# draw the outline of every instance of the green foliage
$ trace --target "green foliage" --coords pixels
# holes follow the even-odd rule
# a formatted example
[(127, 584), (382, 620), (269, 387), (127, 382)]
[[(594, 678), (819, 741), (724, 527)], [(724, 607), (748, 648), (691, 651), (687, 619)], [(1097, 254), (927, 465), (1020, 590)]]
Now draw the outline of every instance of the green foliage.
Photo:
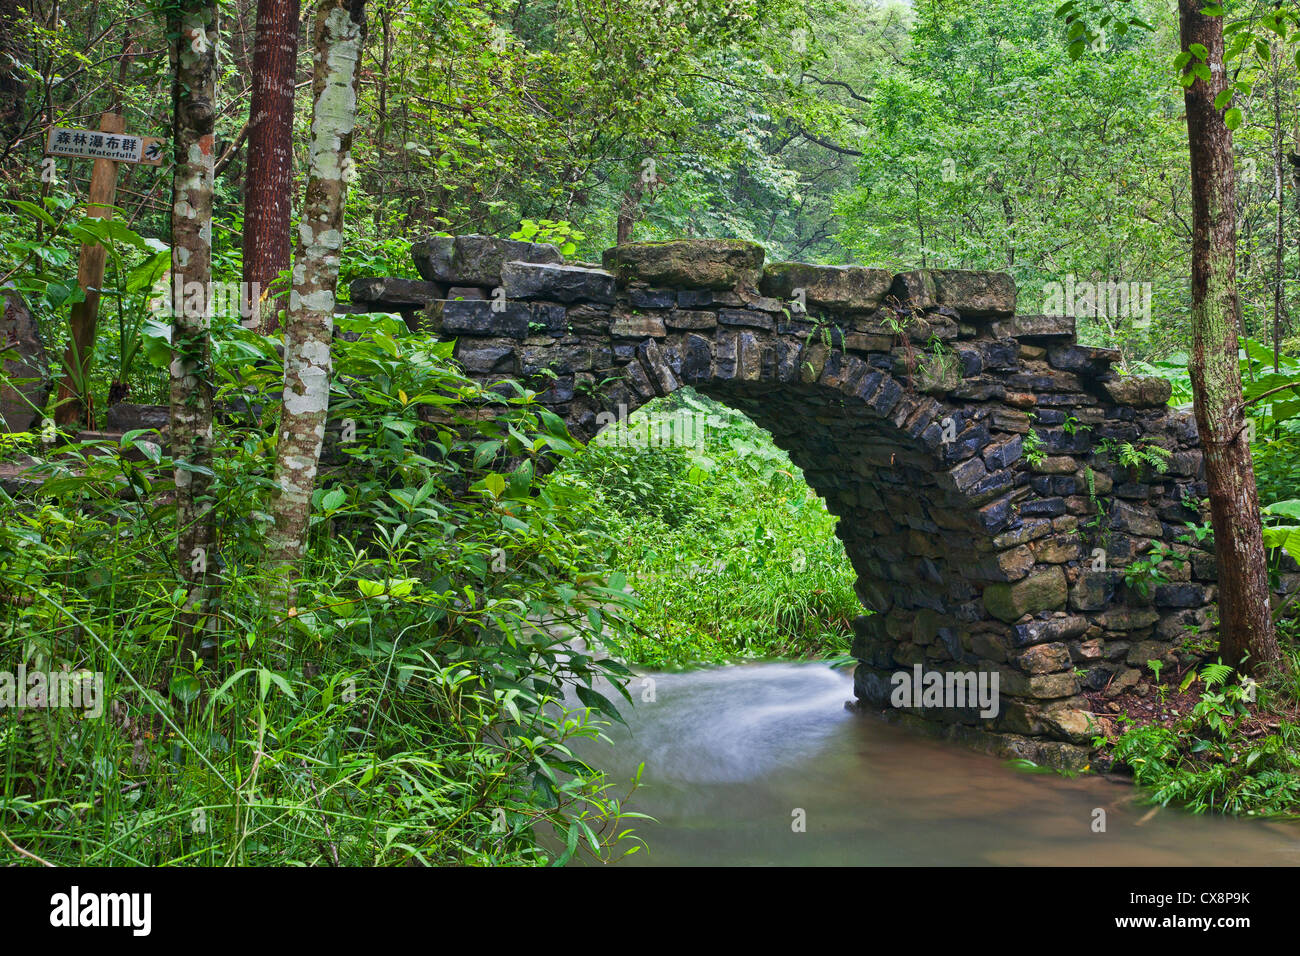
[(69, 194), (53, 193), (38, 203), (10, 199), (13, 214), (0, 213), (0, 229), (6, 230), (7, 240), (0, 244), (0, 283), (9, 282), (24, 295), (38, 322), (48, 351), (61, 356), (69, 343), (68, 319), (72, 306), (86, 298), (77, 282), (76, 253), (82, 243), (103, 248), (106, 260), (100, 307), (101, 324), (109, 332), (98, 337), (89, 381), (81, 381), (80, 368), (59, 364), (56, 375), (70, 375), (79, 393), (92, 395), (92, 407), (103, 408), (112, 383), (123, 396), (135, 388), (137, 401), (160, 395), (157, 372), (169, 363), (170, 322), (165, 307), (166, 274), (170, 264), (170, 247), (155, 239), (146, 238), (121, 221), (90, 216)]
[[(567, 462), (559, 474), (563, 480), (587, 489), (598, 499), (600, 527), (621, 544), (616, 559), (641, 601), (635, 630), (620, 633), (610, 646), (630, 662), (655, 667), (673, 667), (757, 657), (797, 657), (845, 653), (850, 620), (863, 611), (852, 589), (855, 576), (834, 533), (834, 521), (783, 452), (747, 418), (684, 389), (649, 409), (649, 416), (662, 418), (683, 412), (700, 415), (706, 425), (701, 448), (635, 446), (620, 442), (621, 426), (612, 426), (582, 455)], [(628, 425), (631, 431), (644, 424), (639, 412)]]
[(540, 243), (544, 242), (556, 244), (563, 256), (572, 256), (577, 250), (577, 243), (587, 238), (586, 234), (573, 228), (571, 223), (547, 219), (536, 220), (524, 219), (521, 223), (519, 229), (510, 235), (511, 239)]
[(1046, 456), (1043, 439), (1031, 428), (1023, 437), (1022, 447), (1025, 460), (1032, 466), (1038, 465)]
[(1155, 587), (1169, 582), (1171, 578), (1161, 565), (1170, 564), (1176, 570), (1187, 563), (1187, 558), (1158, 541), (1152, 541), (1150, 548), (1143, 556), (1131, 562), (1124, 569), (1125, 584), (1144, 597), (1148, 596)]
[[(1151, 283), (1151, 325), (1106, 309), (1079, 313), (1079, 329), (1086, 343), (1120, 347), (1128, 357), (1149, 357), (1180, 348), (1186, 313), (1186, 239), (1141, 211), (1158, 208), (1169, 218), (1185, 215), (1185, 196), (1169, 191), (1169, 171), (1185, 161), (1185, 129), (1180, 126), (1181, 97), (1169, 79), (1164, 50), (1172, 60), (1176, 38), (1172, 31), (1108, 27), (1105, 50), (1071, 63), (1059, 31), (1052, 28), (1054, 1), (955, 6), (928, 0), (916, 4), (907, 47), (892, 55), (893, 65), (876, 83), (861, 119), (867, 130), (856, 188), (837, 200), (844, 222), (839, 238), (861, 262), (892, 268), (977, 268), (1010, 271), (1020, 288), (1020, 312), (1044, 313), (1051, 285), (1063, 286), (1067, 279)], [(1169, 22), (1163, 11), (1142, 2), (1131, 11), (1155, 22)]]
[[(1252, 453), (1260, 499), (1266, 501), (1300, 497), (1300, 489), (1295, 462), (1300, 454), (1300, 359), (1251, 338), (1243, 338), (1241, 343), (1240, 368), (1252, 436)], [(1186, 405), (1193, 401), (1186, 354), (1176, 354), (1163, 361), (1135, 364), (1134, 371), (1163, 377), (1172, 384), (1171, 405)]]
[[(447, 344), (410, 334), (395, 316), (341, 317), (332, 418), (296, 608), (276, 613), (262, 565), (281, 373), (273, 343), (218, 315), (213, 320), (220, 407), (213, 471), (223, 597), (210, 622), (218, 657), (176, 661), (175, 626), (187, 600), (174, 560), (173, 464), (153, 434), (43, 448), (37, 435), (0, 437), (0, 457), (37, 456), (38, 495), (17, 501), (0, 492), (0, 651), (6, 663), (104, 674), (113, 705), (104, 720), (46, 708), (0, 714), (0, 829), (53, 863), (218, 864), (528, 863), (618, 852), (620, 796), (569, 747), (614, 719), (628, 662), (660, 666), (760, 657), (843, 653), (858, 603), (834, 521), (785, 455), (746, 418), (682, 391), (663, 406), (703, 414), (710, 425), (699, 443), (597, 442), (579, 456), (559, 421), (519, 394), (489, 395), (454, 369)], [(1082, 341), (1120, 347), (1125, 368), (1169, 378), (1175, 404), (1189, 403), (1186, 148), (1178, 76), (1206, 75), (1205, 50), (1182, 51), (1166, 12), (1144, 0), (1113, 9), (1101, 0), (1037, 3), (871, 5), (863, 0), (701, 0), (538, 0), (525, 4), (418, 1), (374, 9), (356, 132), (340, 291), (356, 276), (415, 276), (408, 244), (421, 234), (482, 232), (557, 243), (566, 256), (596, 260), (626, 213), (638, 239), (729, 235), (763, 242), (771, 259), (856, 260), (883, 268), (968, 267), (1008, 270), (1020, 284), (1022, 312), (1042, 312), (1048, 286), (1070, 277), (1151, 283), (1153, 323), (1103, 311), (1078, 316)], [(1236, 132), (1243, 350), (1242, 371), (1273, 574), (1297, 555), (1300, 364), (1286, 328), (1298, 265), (1292, 212), (1275, 196), (1273, 158), (1286, 155), (1285, 124), (1244, 106), (1277, 90), (1286, 116), (1295, 110), (1292, 10), (1282, 7), (1229, 22), (1229, 56), (1244, 64), (1219, 106)], [(52, 355), (65, 351), (78, 243), (91, 241), (109, 253), (102, 331), (86, 390), (101, 409), (114, 383), (138, 401), (165, 400), (168, 324), (149, 303), (166, 263), (168, 169), (134, 169), (112, 222), (86, 217), (73, 161), (58, 161), (64, 182), (39, 180), (41, 137), (0, 129), (0, 180), (11, 198), (0, 210), (0, 283), (12, 280), (33, 304)], [(1295, 808), (1295, 727), (1243, 741), (1241, 689), (1208, 665), (1205, 694), (1184, 728), (1132, 728), (1122, 746), (1144, 785), (1201, 809)], [(84, 43), (130, 20), (138, 50), (163, 50), (164, 27), (115, 0), (22, 21), (25, 116), (80, 125), (110, 79), (131, 106), (133, 132), (166, 133), (171, 89), (152, 53), (126, 65)], [(239, 277), (241, 157), (216, 183), (215, 278)], [(936, 340), (916, 349), (896, 322), (909, 373), (924, 387), (953, 373), (954, 355)], [(1165, 582), (1178, 555), (1158, 545), (1124, 571), (1138, 593)], [(1101, 443), (1118, 465), (1164, 474), (1170, 454), (1157, 446)], [(237, 104), (249, 74), (246, 44), (231, 43), (218, 101)], [(310, 97), (297, 97), (295, 145), (300, 196)], [(217, 151), (235, 140), (244, 117), (223, 105), (217, 116)], [(1284, 285), (1278, 340), (1269, 346), (1275, 284)], [(1047, 454), (1032, 429), (1023, 442), (1031, 466)], [(1297, 619), (1282, 617), (1278, 630), (1295, 641)], [(1101, 524), (1091, 468), (1084, 473)]]
[(1275, 354), (1273, 349), (1252, 339), (1243, 339), (1241, 367), (1243, 382), (1243, 395), (1251, 409), (1260, 431), (1266, 432), (1300, 421), (1300, 358), (1283, 354)]
[(1098, 446), (1098, 452), (1108, 457), (1120, 466), (1140, 470), (1148, 468), (1156, 474), (1164, 474), (1167, 470), (1172, 454), (1168, 449), (1152, 442), (1144, 442), (1136, 444), (1126, 441), (1122, 442), (1111, 439), (1103, 439)]
[[(338, 865), (561, 862), (576, 852), (609, 855), (621, 802), (608, 781), (572, 756), (572, 739), (600, 736), (600, 720), (620, 719), (614, 702), (629, 672), (615, 660), (570, 646), (566, 633), (594, 645), (626, 627), (622, 577), (600, 571), (608, 542), (590, 530), (579, 490), (538, 477), (574, 447), (561, 422), (523, 393), (508, 397), (485, 392), (450, 365), (450, 345), (412, 334), (393, 316), (340, 319), (357, 341), (338, 340), (333, 427), (355, 426), (355, 439), (335, 443), (316, 495), (309, 552), (294, 609), (279, 617), (262, 555), (279, 371), (270, 343), (237, 325), (220, 328), (217, 348), (222, 400), (238, 399), (244, 412), (219, 425), (214, 487), (222, 597), (208, 631), (220, 657), (175, 661), (175, 622), (187, 598), (172, 560), (171, 462), (144, 433), (53, 449), (39, 464), (40, 492), (27, 503), (0, 497), (0, 653), (5, 661), (102, 673), (111, 705), (101, 720), (58, 710), (0, 712), (0, 732), (8, 742), (0, 783), (0, 826), (42, 858), (65, 863)], [(561, 834), (562, 851), (543, 850), (541, 832)], [(435, 425), (416, 414), (431, 404), (439, 411)]]
[[(1288, 555), (1292, 561), (1300, 563), (1300, 504), (1300, 499), (1289, 499), (1266, 506), (1261, 510), (1265, 520), (1263, 531), (1264, 543), (1266, 547), (1280, 549)], [(1291, 519), (1290, 523), (1280, 523), (1282, 519)]]
[(1237, 732), (1250, 713), (1247, 706), (1255, 690), (1231, 680), (1232, 669), (1223, 664), (1205, 664), (1200, 676), (1206, 687), (1192, 712), (1170, 729), (1159, 725), (1133, 726), (1125, 730), (1114, 744), (1113, 756), (1132, 770), (1135, 779), (1155, 803), (1184, 805), (1195, 813), (1213, 812), (1292, 816), (1300, 814), (1300, 726), (1285, 720), (1278, 723), (1276, 731), (1248, 737)]

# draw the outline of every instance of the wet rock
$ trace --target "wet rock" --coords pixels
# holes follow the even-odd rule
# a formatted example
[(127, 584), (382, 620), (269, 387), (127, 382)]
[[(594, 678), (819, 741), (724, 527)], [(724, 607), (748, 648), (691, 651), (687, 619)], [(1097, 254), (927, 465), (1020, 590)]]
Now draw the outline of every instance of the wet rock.
[(527, 303), (478, 300), (445, 300), (432, 303), (426, 311), (428, 327), (449, 337), (460, 335), (501, 336), (523, 339), (528, 335), (530, 324), (533, 320), (533, 311)]
[(1127, 668), (1117, 674), (1105, 688), (1104, 695), (1109, 698), (1116, 698), (1126, 690), (1137, 685), (1141, 677), (1141, 672), (1134, 668)]
[(820, 266), (786, 262), (770, 263), (763, 272), (761, 288), (764, 294), (786, 302), (797, 301), (796, 290), (802, 290), (804, 303), (809, 311), (816, 310), (842, 314), (872, 313), (879, 308), (893, 280), (892, 274), (886, 270), (849, 266)]
[(991, 328), (993, 334), (1002, 338), (1072, 338), (1075, 334), (1075, 318), (1070, 316), (1039, 316), (1018, 315), (1005, 321), (994, 323)]
[(609, 331), (612, 336), (623, 338), (641, 338), (648, 337), (663, 338), (668, 334), (664, 319), (650, 315), (620, 315), (615, 316), (609, 327)]
[(605, 271), (566, 265), (510, 261), (501, 266), (501, 280), (507, 299), (526, 298), (547, 299), (565, 303), (588, 302), (611, 304), (615, 301), (615, 281), (613, 276)]
[(1012, 657), (1010, 662), (1028, 674), (1042, 674), (1070, 670), (1072, 666), (1068, 649), (1064, 643), (1057, 642), (1033, 645), (1028, 649)]
[(1019, 647), (1046, 642), (1063, 642), (1084, 634), (1089, 626), (1086, 618), (1078, 615), (1062, 615), (1049, 618), (1032, 620), (1016, 624), (1011, 631), (1013, 645)]
[(954, 309), (965, 318), (984, 318), (1013, 315), (1015, 309), (1016, 295), (1015, 283), (1009, 275), (1004, 273), (960, 270), (930, 270), (934, 288), (934, 303)]
[(1013, 622), (1025, 615), (1054, 609), (1064, 606), (1067, 598), (1067, 585), (1064, 575), (1058, 566), (1035, 573), (1018, 582), (1007, 584), (1000, 583), (987, 585), (983, 592), (983, 602), (988, 612), (1002, 621)]
[(1112, 402), (1136, 408), (1159, 407), (1168, 404), (1172, 391), (1172, 385), (1169, 380), (1155, 376), (1143, 376), (1132, 375), (1116, 377), (1102, 382), (1102, 387)]
[(106, 428), (111, 431), (124, 433), (140, 429), (151, 429), (162, 430), (168, 427), (170, 422), (170, 408), (164, 405), (145, 405), (126, 403), (119, 403), (107, 408), (105, 415)]
[(447, 297), (447, 286), (442, 283), (390, 277), (368, 278), (353, 279), (349, 288), (351, 299), (354, 304), (390, 311), (399, 311), (416, 307), (424, 307), (433, 302)]

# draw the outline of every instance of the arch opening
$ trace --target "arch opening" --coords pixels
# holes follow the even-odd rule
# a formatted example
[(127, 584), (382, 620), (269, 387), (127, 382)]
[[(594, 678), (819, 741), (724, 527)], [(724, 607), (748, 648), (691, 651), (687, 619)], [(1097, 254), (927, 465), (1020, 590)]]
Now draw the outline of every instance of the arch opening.
[(657, 668), (777, 658), (847, 660), (852, 636), (851, 624), (863, 611), (854, 588), (855, 575), (836, 532), (836, 518), (773, 436), (744, 413), (685, 386), (636, 410), (602, 416), (603, 428), (581, 453), (560, 465), (555, 478), (580, 483), (598, 504), (597, 522), (618, 546), (613, 568), (625, 572), (640, 598), (636, 619), (649, 633), (619, 637), (620, 648), (631, 662)]

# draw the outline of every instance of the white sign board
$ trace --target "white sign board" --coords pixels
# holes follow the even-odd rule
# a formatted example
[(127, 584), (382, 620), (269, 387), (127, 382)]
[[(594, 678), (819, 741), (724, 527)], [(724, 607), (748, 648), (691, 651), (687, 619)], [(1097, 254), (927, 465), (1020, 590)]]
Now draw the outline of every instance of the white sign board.
[(46, 149), (47, 154), (96, 159), (103, 159), (121, 162), (160, 165), (163, 160), (163, 143), (156, 138), (135, 136), (130, 134), (60, 127), (53, 127), (49, 131)]

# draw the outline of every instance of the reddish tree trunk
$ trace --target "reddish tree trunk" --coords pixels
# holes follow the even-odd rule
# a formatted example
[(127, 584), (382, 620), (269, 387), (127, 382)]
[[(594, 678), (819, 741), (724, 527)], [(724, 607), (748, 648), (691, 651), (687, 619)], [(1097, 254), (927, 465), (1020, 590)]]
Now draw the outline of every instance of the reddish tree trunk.
[(293, 176), (292, 137), (300, 0), (258, 0), (253, 66), (253, 84), (248, 129), (247, 167), (244, 206), (243, 278), (249, 289), (256, 287), (263, 298), (259, 327), (264, 332), (275, 330), (277, 300), (265, 296), (273, 281), (290, 263), (291, 241), (290, 235)]
[[(1223, 18), (1202, 14), (1203, 0), (1179, 0), (1182, 50), (1201, 44), (1208, 52), (1209, 82), (1197, 78), (1185, 91), (1192, 187), (1193, 234), (1191, 282), (1193, 347), (1189, 365), (1193, 388), (1195, 415), (1203, 447), (1216, 547), (1222, 661), (1249, 671), (1265, 668), (1281, 658), (1272, 623), (1260, 513), (1244, 411), (1238, 354), (1237, 295), (1235, 280), (1235, 184), (1231, 133), (1213, 99), (1225, 88)], [(1194, 57), (1188, 68), (1201, 62)]]

